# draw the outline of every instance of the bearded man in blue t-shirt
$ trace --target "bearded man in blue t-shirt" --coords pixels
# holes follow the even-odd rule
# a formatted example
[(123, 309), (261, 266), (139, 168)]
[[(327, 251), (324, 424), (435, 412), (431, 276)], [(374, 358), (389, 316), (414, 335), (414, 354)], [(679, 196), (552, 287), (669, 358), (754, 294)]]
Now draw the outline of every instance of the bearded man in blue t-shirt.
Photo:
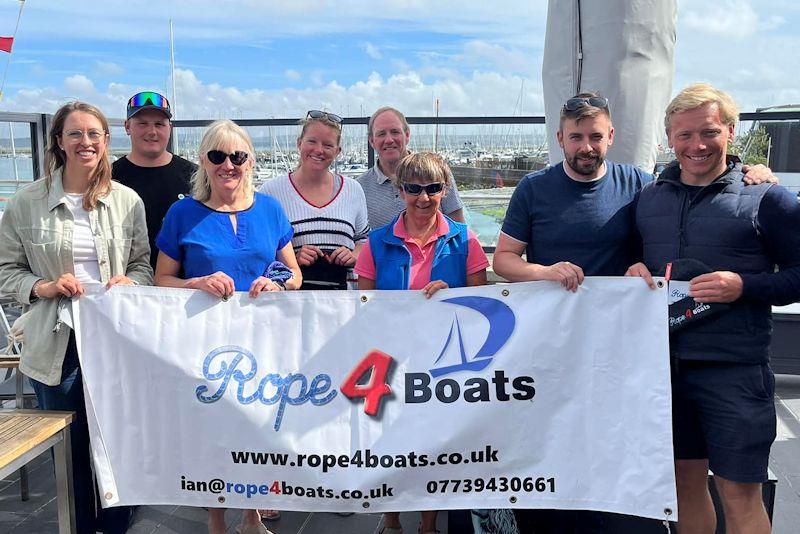
[[(607, 99), (595, 93), (586, 92), (569, 99), (562, 108), (557, 136), (564, 153), (564, 161), (552, 167), (527, 175), (517, 186), (508, 207), (494, 258), (494, 271), (510, 281), (550, 280), (560, 282), (567, 290), (576, 291), (585, 276), (622, 276), (631, 260), (636, 258), (632, 202), (643, 186), (653, 180), (653, 176), (631, 165), (618, 164), (604, 159), (615, 138)], [(521, 257), (525, 251), (527, 262)]]

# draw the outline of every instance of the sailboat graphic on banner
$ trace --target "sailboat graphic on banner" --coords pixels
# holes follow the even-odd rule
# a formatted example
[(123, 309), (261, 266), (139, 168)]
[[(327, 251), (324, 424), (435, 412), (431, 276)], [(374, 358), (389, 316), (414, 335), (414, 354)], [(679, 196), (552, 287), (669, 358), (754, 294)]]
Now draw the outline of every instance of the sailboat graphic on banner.
[[(457, 312), (454, 316), (448, 336), (442, 349), (434, 364), (438, 364), (444, 359), (443, 365), (429, 369), (430, 374), (434, 378), (455, 372), (464, 371), (480, 371), (487, 367), (492, 361), (494, 356), (507, 341), (513, 332), (515, 325), (515, 317), (513, 311), (505, 304), (497, 299), (485, 297), (468, 296), (446, 299), (441, 302), (462, 306), (473, 310), (484, 316), (489, 323), (489, 331), (485, 342), (473, 357), (468, 357), (465, 349), (461, 327)], [(454, 353), (455, 358), (450, 357), (444, 358)], [(455, 359), (458, 363), (450, 363)]]

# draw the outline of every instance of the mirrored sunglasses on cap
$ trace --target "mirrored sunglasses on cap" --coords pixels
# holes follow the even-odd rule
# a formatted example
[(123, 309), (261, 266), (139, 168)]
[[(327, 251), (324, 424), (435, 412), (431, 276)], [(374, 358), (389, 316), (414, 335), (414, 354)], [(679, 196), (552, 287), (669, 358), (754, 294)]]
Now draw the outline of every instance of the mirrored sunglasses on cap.
[(600, 108), (608, 108), (608, 99), (604, 97), (574, 97), (567, 100), (563, 107), (566, 111), (575, 111), (581, 108), (589, 106)]
[(247, 161), (249, 154), (244, 151), (236, 151), (229, 154), (219, 150), (210, 150), (206, 155), (207, 159), (214, 165), (219, 165), (224, 163), (226, 159), (230, 159), (231, 163), (236, 166), (241, 166)]
[(326, 112), (319, 110), (311, 110), (307, 112), (306, 118), (327, 120), (337, 124), (342, 124), (343, 118), (335, 114)]
[(171, 114), (170, 105), (166, 97), (158, 93), (150, 91), (145, 92), (141, 92), (134, 95), (130, 98), (127, 105), (128, 117), (129, 118), (134, 114), (144, 108), (159, 109), (163, 111), (171, 118)]
[(404, 192), (412, 196), (419, 196), (424, 190), (428, 196), (434, 196), (439, 194), (443, 191), (445, 183), (439, 182), (435, 182), (427, 184), (407, 183), (403, 183), (402, 185)]

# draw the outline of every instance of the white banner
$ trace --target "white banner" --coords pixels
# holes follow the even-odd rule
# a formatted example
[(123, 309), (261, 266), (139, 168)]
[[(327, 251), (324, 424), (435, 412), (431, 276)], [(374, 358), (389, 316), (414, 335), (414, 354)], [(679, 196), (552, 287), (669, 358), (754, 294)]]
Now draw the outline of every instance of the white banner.
[(593, 509), (661, 519), (677, 517), (672, 448), (666, 289), (648, 290), (640, 279), (587, 278), (576, 294), (546, 282), (444, 290), (428, 300), (416, 291), (357, 292), (353, 291), (265, 293), (254, 300), (241, 293), (226, 302), (192, 290), (120, 286), (78, 299), (75, 317), (95, 461), (104, 504), (168, 504), (315, 511), (368, 511), (489, 508), (544, 508)]

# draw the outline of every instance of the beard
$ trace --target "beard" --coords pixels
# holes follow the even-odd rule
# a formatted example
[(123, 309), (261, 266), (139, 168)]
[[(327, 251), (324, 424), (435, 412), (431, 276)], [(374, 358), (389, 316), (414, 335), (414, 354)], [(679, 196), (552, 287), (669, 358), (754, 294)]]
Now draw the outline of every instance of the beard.
[[(591, 176), (604, 164), (604, 157), (594, 152), (584, 153), (577, 153), (571, 157), (566, 157), (566, 162), (573, 171), (583, 176)], [(592, 159), (588, 161), (582, 160), (585, 157), (591, 157)]]

